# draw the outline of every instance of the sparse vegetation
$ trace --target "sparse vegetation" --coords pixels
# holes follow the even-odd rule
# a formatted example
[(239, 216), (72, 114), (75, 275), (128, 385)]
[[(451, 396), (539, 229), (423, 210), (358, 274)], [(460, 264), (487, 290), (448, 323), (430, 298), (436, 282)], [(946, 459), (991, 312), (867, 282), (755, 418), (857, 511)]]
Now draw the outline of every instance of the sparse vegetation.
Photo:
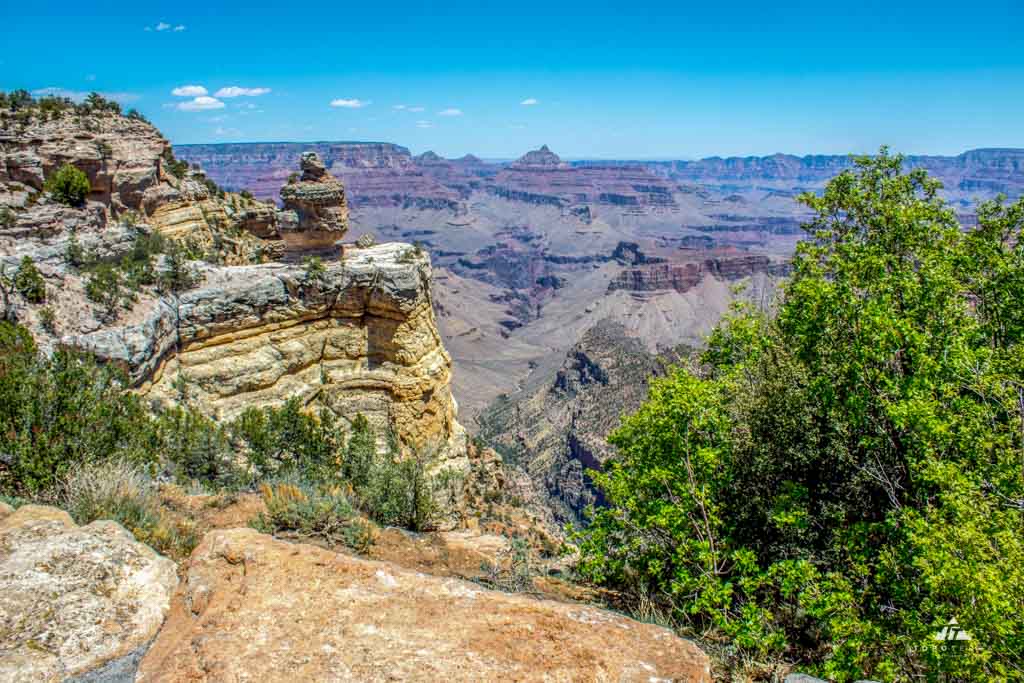
[(15, 225), (17, 218), (15, 212), (10, 207), (4, 206), (0, 208), (0, 228), (5, 229), (11, 228)]
[(58, 501), (80, 525), (97, 520), (114, 520), (131, 532), (138, 540), (151, 546), (159, 552), (176, 559), (187, 557), (198, 543), (198, 533), (194, 524), (185, 520), (171, 517), (161, 510), (154, 482), (144, 469), (132, 462), (115, 458), (107, 461), (73, 465), (60, 483)]
[(72, 206), (81, 206), (91, 190), (89, 181), (86, 174), (71, 164), (64, 164), (45, 181), (44, 189), (57, 201)]
[(304, 258), (304, 273), (306, 281), (313, 283), (321, 283), (325, 279), (326, 273), (326, 269), (321, 259), (315, 256)]
[(318, 537), (329, 543), (345, 545), (361, 552), (366, 550), (372, 543), (373, 534), (371, 526), (360, 518), (338, 484), (310, 484), (301, 480), (285, 480), (259, 484), (259, 490), (267, 511), (253, 520), (252, 526), (262, 532), (277, 534), (284, 532), (292, 532), (303, 536)]
[(52, 307), (46, 306), (38, 310), (38, 315), (40, 324), (45, 331), (51, 334), (56, 334), (57, 330), (56, 323), (56, 314)]

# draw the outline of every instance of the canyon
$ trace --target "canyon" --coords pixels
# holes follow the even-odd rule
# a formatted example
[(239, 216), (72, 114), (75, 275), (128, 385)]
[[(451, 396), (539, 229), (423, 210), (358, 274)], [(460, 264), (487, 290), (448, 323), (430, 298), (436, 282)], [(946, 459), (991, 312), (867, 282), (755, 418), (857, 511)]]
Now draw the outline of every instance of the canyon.
[[(306, 147), (320, 152), (331, 171), (349, 187), (352, 227), (383, 239), (417, 240), (432, 255), (434, 308), (441, 334), (454, 362), (452, 388), (468, 430), (485, 438), (526, 474), (557, 520), (576, 520), (587, 505), (597, 500), (585, 471), (602, 466), (612, 454), (604, 440), (622, 414), (640, 406), (648, 380), (684, 348), (700, 348), (706, 335), (737, 298), (769, 310), (809, 214), (796, 198), (802, 193), (820, 191), (828, 180), (855, 165), (850, 156), (828, 155), (710, 158), (692, 161), (562, 160), (547, 144), (512, 161), (486, 162), (470, 155), (448, 160), (430, 151), (413, 157), (407, 148), (388, 143), (322, 143), (243, 143), (177, 146), (176, 154), (198, 164), (220, 183), (278, 202), (274, 187)], [(951, 202), (965, 225), (972, 224), (978, 201), (1024, 193), (1024, 149), (981, 149), (954, 156), (909, 156), (904, 165), (924, 169), (943, 183), (942, 195)], [(609, 382), (586, 381), (581, 362), (602, 369)], [(565, 377), (579, 375), (576, 389), (566, 390)]]

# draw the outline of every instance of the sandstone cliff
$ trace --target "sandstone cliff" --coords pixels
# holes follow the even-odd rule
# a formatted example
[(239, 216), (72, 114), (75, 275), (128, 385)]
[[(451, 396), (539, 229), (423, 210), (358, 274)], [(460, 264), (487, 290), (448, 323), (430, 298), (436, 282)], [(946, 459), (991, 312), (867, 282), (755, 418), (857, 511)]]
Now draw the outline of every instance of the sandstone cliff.
[[(67, 113), (54, 120), (36, 120), (15, 135), (1, 139), (0, 203), (13, 211), (13, 224), (0, 227), (0, 262), (9, 276), (26, 256), (34, 261), (44, 281), (50, 320), (47, 324), (42, 303), (32, 303), (13, 292), (8, 312), (31, 328), (45, 351), (60, 345), (86, 350), (124, 367), (135, 389), (159, 406), (186, 401), (213, 417), (232, 418), (248, 407), (273, 406), (297, 396), (309, 410), (325, 408), (348, 421), (363, 412), (382, 434), (393, 431), (403, 449), (423, 449), (451, 466), (465, 464), (465, 432), (456, 420), (456, 405), (450, 390), (451, 361), (436, 330), (430, 290), (431, 266), (426, 252), (399, 243), (348, 249), (344, 262), (335, 248), (321, 270), (264, 261), (282, 253), (282, 234), (292, 262), (301, 260), (303, 251), (334, 244), (349, 228), (345, 190), (313, 153), (302, 156), (302, 178), (284, 189), (289, 208), (279, 213), (273, 206), (221, 191), (168, 155), (169, 145), (150, 124), (103, 111), (84, 118)], [(173, 289), (144, 285), (103, 306), (88, 289), (93, 267), (72, 262), (72, 248), (88, 254), (94, 264), (116, 264), (136, 251), (140, 238), (155, 232), (191, 245), (209, 243), (205, 261), (193, 260), (180, 265), (188, 283)], [(43, 178), (64, 162), (85, 169), (95, 183), (88, 202), (79, 208), (60, 205), (42, 193)], [(154, 261), (158, 274), (171, 267), (163, 255)]]

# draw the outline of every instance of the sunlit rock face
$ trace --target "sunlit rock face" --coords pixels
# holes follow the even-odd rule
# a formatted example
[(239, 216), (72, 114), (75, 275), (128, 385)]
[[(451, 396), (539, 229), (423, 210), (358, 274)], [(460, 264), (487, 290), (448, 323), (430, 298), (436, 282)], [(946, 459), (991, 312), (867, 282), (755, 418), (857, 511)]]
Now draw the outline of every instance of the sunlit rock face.
[(302, 155), (300, 163), (301, 177), (281, 188), (281, 196), (285, 210), (279, 214), (279, 229), (287, 247), (294, 250), (327, 248), (346, 234), (349, 224), (349, 217), (344, 185), (328, 172), (320, 158), (315, 152), (307, 152)]

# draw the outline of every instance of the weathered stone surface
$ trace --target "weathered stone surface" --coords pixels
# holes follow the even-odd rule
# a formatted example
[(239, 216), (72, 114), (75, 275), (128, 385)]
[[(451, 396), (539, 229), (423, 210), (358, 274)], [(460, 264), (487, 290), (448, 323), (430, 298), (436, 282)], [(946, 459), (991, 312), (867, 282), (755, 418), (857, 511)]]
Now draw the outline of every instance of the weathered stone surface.
[(298, 180), (284, 186), (280, 192), (286, 211), (294, 213), (281, 221), (280, 229), (283, 239), (289, 248), (304, 249), (329, 247), (348, 231), (348, 208), (343, 184), (328, 172), (320, 158), (315, 152), (307, 152), (302, 155), (300, 163), (302, 174)]
[(355, 245), (359, 248), (363, 248), (363, 249), (371, 247), (376, 243), (376, 239), (371, 233), (365, 233), (356, 240)]
[(353, 558), (308, 545), (292, 545), (246, 528), (210, 532), (193, 554), (185, 583), (166, 625), (142, 662), (138, 682), (220, 680), (442, 681), (711, 681), (708, 658), (692, 643), (677, 637), (668, 630), (590, 607), (489, 591), (461, 580), (432, 577), (383, 563)]
[(166, 618), (177, 582), (175, 564), (134, 540), (128, 532), (115, 522), (99, 521), (83, 527), (76, 526), (66, 512), (50, 507), (26, 505), (6, 515), (0, 510), (0, 680), (21, 681), (59, 681), (89, 672), (131, 653), (151, 641)]
[(302, 266), (274, 264), (207, 269), (204, 286), (154, 302), (143, 317), (123, 325), (110, 325), (89, 334), (65, 336), (61, 342), (122, 364), (147, 398), (166, 405), (181, 398), (175, 381), (183, 381), (194, 404), (211, 415), (232, 418), (251, 406), (277, 406), (296, 396), (310, 409), (327, 408), (349, 421), (362, 412), (380, 431), (393, 427), (402, 445), (424, 449), (442, 449), (444, 458), (463, 458), (466, 436), (456, 419), (457, 408), (450, 392), (451, 362), (437, 330), (429, 292), (431, 273), (428, 257), (405, 244), (389, 243), (353, 252), (343, 263), (328, 262), (323, 278), (309, 282)]

